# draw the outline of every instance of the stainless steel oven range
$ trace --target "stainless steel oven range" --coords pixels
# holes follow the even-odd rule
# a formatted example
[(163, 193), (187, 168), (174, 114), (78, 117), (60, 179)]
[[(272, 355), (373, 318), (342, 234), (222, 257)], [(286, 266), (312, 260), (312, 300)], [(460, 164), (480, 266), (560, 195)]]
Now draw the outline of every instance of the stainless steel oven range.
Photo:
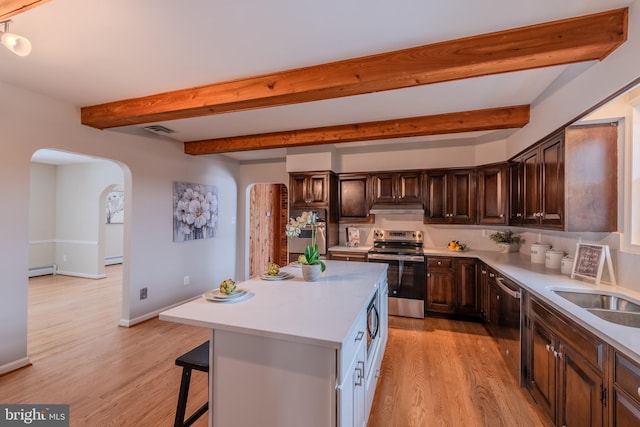
[(383, 262), (389, 265), (388, 271), (389, 299), (388, 303), (390, 315), (420, 318), (424, 318), (424, 306), (426, 286), (425, 277), (425, 258), (423, 252), (423, 233), (419, 231), (396, 231), (375, 229), (374, 233), (373, 246), (368, 253), (368, 262)]

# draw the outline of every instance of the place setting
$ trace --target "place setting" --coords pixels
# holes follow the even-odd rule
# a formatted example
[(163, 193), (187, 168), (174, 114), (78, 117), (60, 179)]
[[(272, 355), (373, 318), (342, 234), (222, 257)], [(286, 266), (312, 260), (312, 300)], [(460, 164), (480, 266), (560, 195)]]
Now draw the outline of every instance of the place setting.
[(203, 296), (207, 301), (227, 303), (241, 301), (248, 298), (251, 294), (248, 290), (244, 289), (238, 288), (233, 280), (227, 279), (220, 283), (219, 288), (204, 293)]
[(272, 281), (286, 280), (290, 279), (294, 277), (294, 275), (288, 272), (281, 270), (279, 265), (275, 264), (270, 264), (267, 270), (259, 275), (259, 278), (263, 280)]

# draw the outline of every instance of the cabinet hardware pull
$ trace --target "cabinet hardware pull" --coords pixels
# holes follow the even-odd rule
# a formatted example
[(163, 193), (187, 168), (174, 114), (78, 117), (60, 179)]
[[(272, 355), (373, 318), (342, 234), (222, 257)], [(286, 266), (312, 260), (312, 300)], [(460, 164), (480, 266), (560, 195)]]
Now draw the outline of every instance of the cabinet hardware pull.
[(554, 358), (558, 358), (559, 356), (557, 355), (562, 354), (554, 350), (553, 352), (554, 356)]
[(640, 398), (640, 387), (638, 387), (637, 393)]
[(517, 291), (515, 291), (511, 289), (504, 284), (504, 279), (500, 277), (499, 276), (496, 280), (496, 281), (499, 287), (506, 293), (512, 297), (516, 299), (520, 299), (521, 297), (521, 293)]
[(546, 344), (546, 349), (549, 353), (551, 347), (550, 346), (549, 344)]
[(357, 382), (354, 384), (357, 386), (362, 386), (363, 384), (362, 380), (364, 379), (364, 362), (362, 361), (357, 361), (358, 365), (359, 366), (354, 369), (358, 372)]
[(364, 331), (358, 331), (358, 332), (355, 338), (355, 341), (359, 341), (363, 339), (364, 333)]

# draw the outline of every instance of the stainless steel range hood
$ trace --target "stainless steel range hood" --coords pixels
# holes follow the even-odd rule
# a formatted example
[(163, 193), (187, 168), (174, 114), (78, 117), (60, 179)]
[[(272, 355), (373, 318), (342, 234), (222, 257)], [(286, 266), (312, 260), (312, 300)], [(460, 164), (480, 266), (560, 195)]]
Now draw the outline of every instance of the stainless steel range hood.
[(424, 209), (422, 205), (417, 203), (415, 204), (374, 204), (370, 210), (370, 214), (391, 215), (407, 214), (420, 215), (424, 215)]

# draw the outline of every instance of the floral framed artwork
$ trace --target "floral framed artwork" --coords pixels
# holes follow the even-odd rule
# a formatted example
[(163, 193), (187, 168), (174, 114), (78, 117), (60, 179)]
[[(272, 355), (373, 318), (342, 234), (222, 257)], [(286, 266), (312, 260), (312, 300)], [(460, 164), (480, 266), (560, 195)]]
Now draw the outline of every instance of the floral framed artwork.
[(106, 224), (114, 224), (118, 223), (120, 224), (124, 222), (124, 191), (111, 191), (107, 196), (105, 207), (105, 220)]
[(181, 242), (215, 237), (217, 232), (218, 212), (218, 194), (216, 186), (197, 184), (182, 182), (173, 182), (173, 242)]

